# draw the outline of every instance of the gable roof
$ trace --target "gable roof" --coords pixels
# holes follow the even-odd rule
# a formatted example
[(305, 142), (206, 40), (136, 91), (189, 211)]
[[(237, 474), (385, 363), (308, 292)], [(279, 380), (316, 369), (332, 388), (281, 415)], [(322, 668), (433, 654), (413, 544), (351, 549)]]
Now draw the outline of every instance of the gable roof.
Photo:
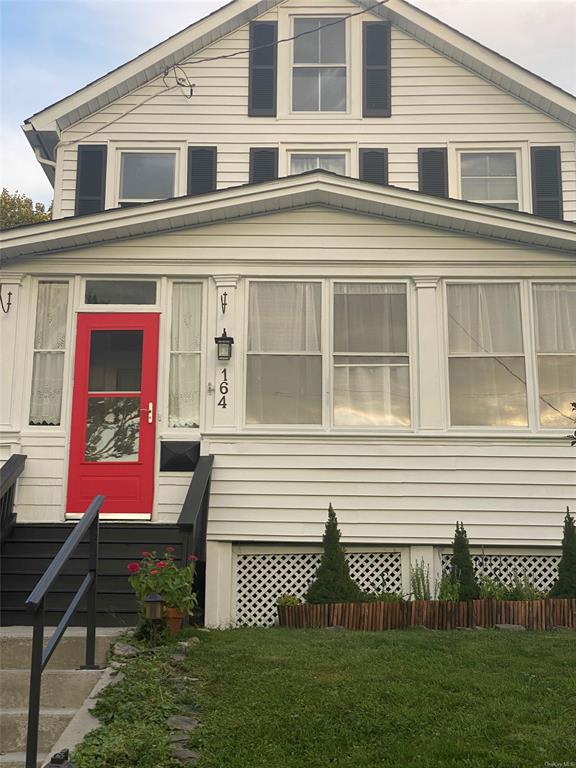
[[(62, 130), (96, 112), (162, 74), (168, 69), (279, 4), (285, 0), (233, 0), (228, 4), (90, 84), (27, 119), (23, 128), (40, 161), (54, 162), (54, 151)], [(492, 83), (570, 127), (576, 129), (576, 98), (563, 90), (468, 37), (404, 0), (388, 0), (385, 5), (374, 7), (376, 0), (352, 0), (355, 4), (391, 22), (406, 33), (456, 62), (475, 72)]]
[(576, 255), (576, 223), (544, 219), (533, 215), (447, 198), (438, 198), (402, 188), (381, 186), (319, 170), (314, 170), (300, 175), (281, 178), (275, 181), (227, 188), (195, 197), (181, 197), (128, 208), (118, 208), (86, 216), (59, 219), (49, 222), (19, 227), (0, 233), (3, 262), (25, 257), (44, 256), (53, 253), (115, 241), (192, 228), (235, 219), (317, 205), (350, 212), (439, 228), (461, 234), (485, 237), (507, 242), (558, 250)]

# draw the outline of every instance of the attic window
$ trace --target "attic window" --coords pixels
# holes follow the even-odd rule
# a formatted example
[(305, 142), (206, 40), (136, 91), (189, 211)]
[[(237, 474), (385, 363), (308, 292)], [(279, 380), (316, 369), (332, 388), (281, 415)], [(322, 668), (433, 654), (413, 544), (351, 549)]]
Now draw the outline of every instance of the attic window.
[(128, 207), (142, 203), (174, 197), (175, 193), (175, 179), (176, 157), (175, 152), (121, 152), (119, 203), (120, 207)]
[(300, 18), (294, 20), (294, 36), (292, 84), (292, 100), (294, 112), (345, 112), (347, 108), (346, 26), (344, 19), (323, 17), (321, 18)]

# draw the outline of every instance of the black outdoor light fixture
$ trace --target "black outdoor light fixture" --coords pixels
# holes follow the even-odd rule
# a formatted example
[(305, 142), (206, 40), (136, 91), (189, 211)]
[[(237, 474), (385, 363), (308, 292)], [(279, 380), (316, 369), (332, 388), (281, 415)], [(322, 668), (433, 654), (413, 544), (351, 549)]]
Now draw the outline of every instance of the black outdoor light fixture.
[(2, 286), (0, 283), (0, 305), (2, 310), (5, 314), (9, 314), (8, 313), (12, 304), (12, 292), (8, 290), (7, 299), (7, 303), (5, 307), (4, 302), (2, 295)]
[(163, 619), (164, 600), (158, 593), (149, 593), (144, 600), (144, 616), (147, 621), (159, 621)]
[(222, 336), (218, 337), (215, 337), (215, 342), (217, 346), (217, 355), (219, 361), (229, 361), (232, 356), (232, 346), (234, 343), (234, 338), (228, 336), (225, 328), (224, 327)]

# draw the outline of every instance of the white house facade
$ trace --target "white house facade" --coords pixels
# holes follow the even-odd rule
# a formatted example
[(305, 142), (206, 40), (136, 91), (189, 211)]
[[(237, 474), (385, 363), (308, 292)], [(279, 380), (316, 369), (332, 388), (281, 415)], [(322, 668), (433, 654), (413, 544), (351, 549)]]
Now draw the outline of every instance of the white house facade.
[(12, 292), (10, 311), (0, 317), (2, 340), (0, 460), (21, 453), (28, 457), (15, 497), (18, 522), (58, 523), (79, 517), (95, 493), (105, 494), (104, 520), (152, 525), (177, 522), (199, 455), (214, 455), (206, 540), (206, 623), (213, 626), (272, 622), (279, 594), (302, 594), (315, 569), (329, 501), (335, 507), (354, 576), (366, 588), (410, 591), (410, 566), (423, 559), (437, 579), (457, 521), (463, 521), (481, 569), (505, 575), (525, 570), (541, 588), (554, 580), (565, 509), (576, 500), (576, 455), (565, 438), (573, 424), (570, 403), (576, 399), (576, 99), (401, 0), (237, 0), (25, 122), (24, 131), (55, 189), (54, 221), (3, 232), (2, 293)]

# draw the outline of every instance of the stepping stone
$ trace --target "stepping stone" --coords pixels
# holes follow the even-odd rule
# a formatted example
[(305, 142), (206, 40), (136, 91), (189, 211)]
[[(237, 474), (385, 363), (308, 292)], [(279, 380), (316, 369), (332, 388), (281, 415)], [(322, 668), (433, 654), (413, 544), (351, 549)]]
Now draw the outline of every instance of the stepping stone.
[(181, 747), (174, 747), (172, 751), (172, 755), (179, 760), (185, 765), (191, 766), (196, 765), (200, 757), (199, 753), (193, 750), (187, 748)]
[(508, 624), (504, 623), (502, 624), (495, 624), (495, 629), (498, 630), (505, 631), (520, 632), (524, 632), (527, 630), (524, 626), (516, 624)]
[(198, 720), (187, 716), (176, 715), (170, 717), (167, 722), (169, 728), (180, 731), (189, 732), (195, 729), (199, 724)]

